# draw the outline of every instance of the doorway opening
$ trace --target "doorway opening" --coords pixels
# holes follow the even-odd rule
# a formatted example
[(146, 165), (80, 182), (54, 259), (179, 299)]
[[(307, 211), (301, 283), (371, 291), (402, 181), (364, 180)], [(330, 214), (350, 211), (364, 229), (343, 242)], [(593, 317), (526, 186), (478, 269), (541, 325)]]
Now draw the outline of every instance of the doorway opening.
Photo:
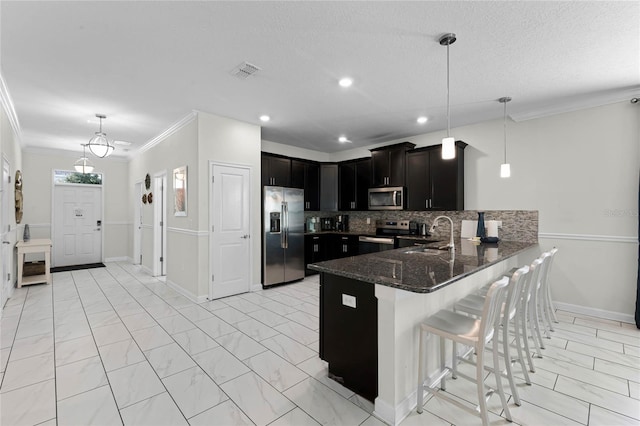
[(142, 265), (142, 214), (141, 201), (143, 193), (143, 182), (137, 182), (134, 186), (134, 207), (133, 230), (133, 254), (132, 263), (135, 265)]

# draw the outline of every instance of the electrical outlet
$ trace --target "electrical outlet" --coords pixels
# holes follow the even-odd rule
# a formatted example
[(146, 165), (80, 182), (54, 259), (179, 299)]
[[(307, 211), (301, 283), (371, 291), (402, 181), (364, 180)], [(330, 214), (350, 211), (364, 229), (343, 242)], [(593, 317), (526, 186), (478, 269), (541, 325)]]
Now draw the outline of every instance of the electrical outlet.
[(350, 295), (344, 294), (342, 294), (342, 304), (349, 307), (356, 308), (356, 297)]
[(497, 222), (497, 226), (498, 228), (502, 228), (502, 221), (495, 221)]
[(371, 220), (368, 216), (366, 219), (366, 222), (368, 225), (371, 224)]

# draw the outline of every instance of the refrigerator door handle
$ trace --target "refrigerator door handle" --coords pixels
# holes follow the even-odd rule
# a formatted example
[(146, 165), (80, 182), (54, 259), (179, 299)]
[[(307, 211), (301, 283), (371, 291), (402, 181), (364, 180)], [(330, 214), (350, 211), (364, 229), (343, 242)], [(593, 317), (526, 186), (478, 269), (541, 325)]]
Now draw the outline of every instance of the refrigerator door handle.
[(284, 225), (282, 235), (282, 239), (283, 243), (282, 248), (288, 248), (289, 223), (288, 208), (288, 203), (286, 202), (282, 202), (283, 219)]
[(283, 201), (281, 204), (281, 217), (280, 242), (281, 248), (286, 248), (285, 241), (286, 219), (285, 207), (285, 203)]

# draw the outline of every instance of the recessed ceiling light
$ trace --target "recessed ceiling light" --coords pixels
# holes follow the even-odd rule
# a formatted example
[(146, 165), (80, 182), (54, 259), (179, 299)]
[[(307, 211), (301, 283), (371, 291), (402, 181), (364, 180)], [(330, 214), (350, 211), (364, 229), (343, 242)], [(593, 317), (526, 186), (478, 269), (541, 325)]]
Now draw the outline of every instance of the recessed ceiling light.
[(340, 136), (338, 139), (339, 142), (342, 143), (350, 143), (353, 141), (351, 141), (345, 136)]
[(352, 79), (348, 77), (345, 77), (339, 80), (339, 85), (346, 88), (351, 86), (353, 83), (353, 79)]
[(267, 122), (270, 121), (270, 116), (266, 115), (262, 115), (258, 118), (263, 122)]
[(419, 116), (416, 121), (420, 124), (425, 124), (428, 120), (429, 119), (425, 116)]

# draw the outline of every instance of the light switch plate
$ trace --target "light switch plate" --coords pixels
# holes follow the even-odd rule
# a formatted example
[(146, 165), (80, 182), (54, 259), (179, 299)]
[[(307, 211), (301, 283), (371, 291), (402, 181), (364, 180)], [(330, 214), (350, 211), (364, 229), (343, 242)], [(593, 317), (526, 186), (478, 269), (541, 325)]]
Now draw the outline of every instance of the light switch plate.
[(356, 297), (354, 296), (349, 295), (345, 294), (342, 294), (342, 301), (343, 305), (348, 306), (354, 308), (356, 308)]

